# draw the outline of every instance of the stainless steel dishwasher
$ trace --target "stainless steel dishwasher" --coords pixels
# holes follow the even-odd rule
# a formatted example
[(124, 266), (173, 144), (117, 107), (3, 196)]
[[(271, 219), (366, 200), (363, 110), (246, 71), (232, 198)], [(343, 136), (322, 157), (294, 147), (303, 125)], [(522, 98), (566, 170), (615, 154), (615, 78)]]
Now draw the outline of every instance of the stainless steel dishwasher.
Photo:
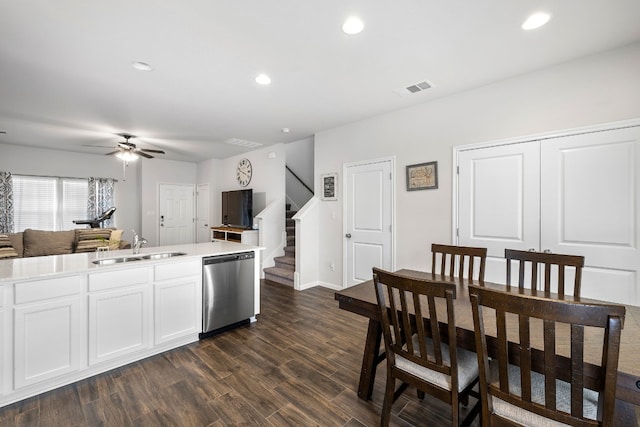
[(203, 334), (255, 317), (254, 303), (255, 289), (254, 277), (255, 273), (254, 268), (255, 255), (253, 251), (240, 253), (207, 257), (203, 258)]

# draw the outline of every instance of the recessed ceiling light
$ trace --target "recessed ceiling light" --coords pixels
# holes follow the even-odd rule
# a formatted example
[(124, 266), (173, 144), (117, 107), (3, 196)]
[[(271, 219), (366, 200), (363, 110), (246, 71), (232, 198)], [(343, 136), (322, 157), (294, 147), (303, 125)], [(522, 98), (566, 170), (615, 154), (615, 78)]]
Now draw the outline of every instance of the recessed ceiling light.
[(291, 130), (287, 127), (285, 127), (280, 130), (284, 133), (289, 133), (290, 131)]
[(7, 131), (3, 130), (0, 130), (0, 134), (7, 134)]
[(144, 71), (152, 71), (153, 69), (151, 65), (145, 62), (138, 61), (134, 61), (133, 63), (132, 61), (132, 67), (137, 70)]
[(540, 27), (546, 24), (550, 19), (550, 15), (546, 13), (542, 12), (538, 12), (529, 16), (526, 20), (522, 25), (522, 30), (532, 30)]
[(255, 79), (255, 80), (258, 84), (265, 85), (269, 85), (271, 82), (271, 80), (269, 76), (265, 74), (259, 74)]
[(360, 33), (364, 27), (364, 23), (358, 17), (352, 16), (347, 19), (344, 23), (342, 27), (343, 32), (347, 34), (351, 34), (351, 35)]

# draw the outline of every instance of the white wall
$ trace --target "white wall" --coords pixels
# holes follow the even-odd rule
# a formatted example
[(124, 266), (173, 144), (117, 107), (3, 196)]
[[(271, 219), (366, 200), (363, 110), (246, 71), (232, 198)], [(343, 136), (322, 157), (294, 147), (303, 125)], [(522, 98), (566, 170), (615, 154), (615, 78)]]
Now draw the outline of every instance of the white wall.
[(210, 159), (197, 164), (197, 184), (208, 184), (210, 193), (209, 196), (210, 201), (209, 222), (210, 226), (217, 226), (222, 224), (221, 219), (221, 203), (220, 172), (222, 164), (225, 160), (214, 159)]
[[(430, 269), (430, 246), (432, 242), (450, 243), (452, 232), (452, 146), (482, 142), (640, 117), (640, 43), (634, 45), (573, 61), (396, 112), (379, 116), (316, 134), (315, 139), (315, 189), (317, 195), (320, 189), (320, 174), (341, 171), (343, 163), (396, 155), (396, 268)], [(338, 202), (322, 202), (320, 213), (320, 281), (342, 286), (342, 201), (342, 196)], [(439, 189), (407, 192), (405, 186), (405, 165), (438, 160)], [(335, 261), (336, 269), (332, 273), (327, 266)], [(339, 186), (344, 181), (340, 175)]]
[[(285, 144), (286, 160), (287, 165), (306, 185), (313, 189), (314, 175), (314, 138), (310, 137), (305, 139)], [(290, 174), (290, 173), (286, 173), (286, 194), (293, 206), (294, 211), (300, 209), (313, 195)]]
[[(251, 183), (245, 188), (251, 188), (256, 193), (264, 192), (267, 206), (276, 201), (282, 201), (284, 209), (285, 185), (285, 166), (286, 154), (284, 144), (278, 144), (222, 160), (212, 159), (198, 163), (197, 168), (197, 180), (198, 184), (208, 183), (210, 187), (211, 210), (210, 215), (212, 226), (221, 224), (221, 191), (239, 190), (243, 188), (236, 182), (236, 168), (239, 160), (246, 158), (251, 162), (253, 173)], [(270, 152), (276, 153), (274, 159), (267, 158)], [(283, 221), (282, 230), (284, 233), (284, 211), (282, 215)], [(253, 212), (254, 216), (260, 212)]]
[[(156, 158), (152, 160), (146, 161), (141, 159), (140, 164), (140, 198), (142, 225), (143, 226), (135, 231), (148, 241), (147, 246), (157, 246), (159, 241), (159, 216), (158, 212), (159, 204), (159, 184), (182, 184), (193, 185), (195, 191), (197, 168), (197, 163), (167, 160)], [(194, 206), (194, 216), (195, 214), (195, 204)]]
[(126, 182), (123, 178), (122, 162), (113, 156), (83, 154), (63, 151), (4, 144), (0, 144), (0, 170), (18, 174), (83, 178), (93, 177), (112, 178), (119, 180), (115, 185), (116, 211), (114, 215), (115, 225), (125, 231), (123, 237), (126, 241), (131, 239), (131, 229), (140, 229), (140, 214), (138, 170), (138, 163), (131, 163), (126, 172)]

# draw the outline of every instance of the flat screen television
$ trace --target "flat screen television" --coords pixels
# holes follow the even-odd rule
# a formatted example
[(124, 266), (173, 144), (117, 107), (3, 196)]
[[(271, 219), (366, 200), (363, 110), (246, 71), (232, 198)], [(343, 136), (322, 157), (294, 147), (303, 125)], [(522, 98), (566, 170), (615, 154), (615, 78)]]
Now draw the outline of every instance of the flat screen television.
[(250, 229), (253, 225), (253, 214), (252, 210), (253, 200), (253, 194), (252, 189), (247, 189), (243, 190), (227, 191), (222, 192), (222, 221), (224, 225)]

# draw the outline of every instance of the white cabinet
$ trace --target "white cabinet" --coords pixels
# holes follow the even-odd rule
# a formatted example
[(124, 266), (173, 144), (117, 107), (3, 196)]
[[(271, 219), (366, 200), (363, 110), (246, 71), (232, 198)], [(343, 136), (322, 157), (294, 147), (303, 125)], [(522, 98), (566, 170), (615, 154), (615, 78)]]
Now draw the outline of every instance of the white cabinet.
[(14, 330), (14, 387), (17, 389), (79, 370), (86, 364), (83, 348), (86, 344), (86, 324), (83, 320), (85, 308), (81, 293), (84, 277), (77, 276), (15, 283)]
[(5, 310), (4, 297), (5, 291), (4, 286), (0, 285), (0, 396), (4, 394), (5, 388), (5, 353), (9, 347), (5, 341), (7, 339), (7, 335), (5, 335)]
[(89, 363), (92, 365), (149, 348), (151, 344), (151, 268), (144, 267), (93, 274), (89, 275)]
[(201, 330), (201, 278), (202, 264), (201, 260), (169, 264), (157, 265), (154, 272), (154, 339), (156, 345), (191, 335), (198, 334)]

